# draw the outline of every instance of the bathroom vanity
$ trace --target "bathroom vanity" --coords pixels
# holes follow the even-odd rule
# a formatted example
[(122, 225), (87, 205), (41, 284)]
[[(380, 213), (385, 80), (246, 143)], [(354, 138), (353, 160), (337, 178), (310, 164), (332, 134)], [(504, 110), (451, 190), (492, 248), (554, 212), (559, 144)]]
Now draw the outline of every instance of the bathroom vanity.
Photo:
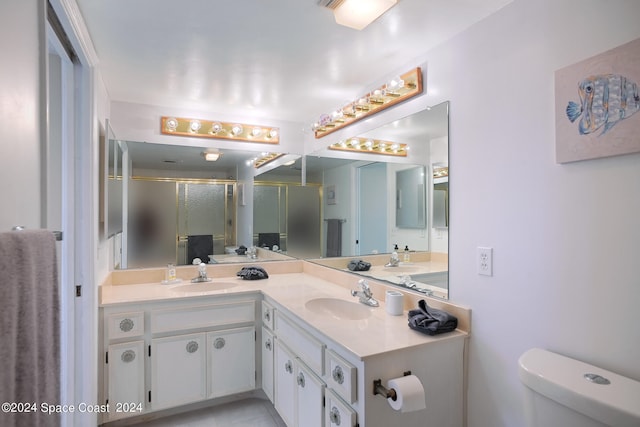
[[(302, 261), (269, 263), (270, 279), (245, 282), (232, 275), (238, 266), (208, 266), (213, 282), (204, 284), (160, 285), (155, 271), (128, 271), (113, 275), (101, 287), (100, 316), (101, 325), (100, 352), (102, 358), (100, 403), (109, 403), (110, 413), (103, 414), (102, 423), (133, 416), (151, 419), (161, 410), (197, 404), (213, 404), (228, 396), (240, 397), (263, 390), (288, 426), (422, 426), (426, 425), (459, 427), (464, 424), (464, 354), (469, 332), (469, 310), (441, 301), (429, 300), (430, 305), (450, 311), (459, 318), (459, 330), (432, 337), (408, 329), (406, 316), (392, 316), (386, 313), (384, 303), (384, 285), (370, 281), (373, 293), (382, 302), (378, 308), (365, 306), (350, 295), (349, 289), (355, 289), (357, 277)], [(419, 379), (424, 389), (426, 409), (407, 413), (392, 409), (385, 397), (373, 393), (375, 380), (387, 381), (404, 375), (409, 371)], [(405, 294), (405, 308), (414, 307), (423, 296)], [(182, 275), (192, 274), (192, 270), (181, 266)]]

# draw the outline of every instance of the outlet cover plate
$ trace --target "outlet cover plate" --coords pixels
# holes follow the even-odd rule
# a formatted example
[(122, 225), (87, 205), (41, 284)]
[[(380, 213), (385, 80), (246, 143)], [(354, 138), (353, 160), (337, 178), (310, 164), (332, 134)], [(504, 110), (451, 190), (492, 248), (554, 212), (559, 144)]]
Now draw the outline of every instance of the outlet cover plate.
[(479, 275), (492, 276), (492, 261), (493, 249), (490, 247), (477, 247), (477, 270)]

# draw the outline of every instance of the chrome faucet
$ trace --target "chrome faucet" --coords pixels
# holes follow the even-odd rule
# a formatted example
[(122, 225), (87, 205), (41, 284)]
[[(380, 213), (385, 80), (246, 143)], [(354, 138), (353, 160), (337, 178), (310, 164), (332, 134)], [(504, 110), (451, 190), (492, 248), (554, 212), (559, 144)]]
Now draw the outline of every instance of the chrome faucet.
[(395, 251), (393, 252), (392, 252), (390, 260), (386, 265), (385, 263), (385, 267), (398, 267), (400, 263), (400, 260), (397, 252)]
[[(210, 282), (213, 280), (207, 277), (207, 271), (206, 264), (202, 262), (198, 263), (197, 262), (198, 270), (198, 276), (192, 279), (191, 280), (192, 283), (197, 283)], [(196, 265), (196, 261), (199, 261), (199, 259), (195, 258), (193, 264)]]
[(251, 247), (247, 249), (247, 254), (250, 259), (257, 259), (257, 249), (255, 246), (251, 246)]
[(366, 305), (374, 307), (378, 307), (379, 303), (373, 296), (372, 292), (366, 280), (362, 279), (357, 282), (361, 290), (351, 290), (351, 295), (355, 297), (359, 297), (359, 302)]

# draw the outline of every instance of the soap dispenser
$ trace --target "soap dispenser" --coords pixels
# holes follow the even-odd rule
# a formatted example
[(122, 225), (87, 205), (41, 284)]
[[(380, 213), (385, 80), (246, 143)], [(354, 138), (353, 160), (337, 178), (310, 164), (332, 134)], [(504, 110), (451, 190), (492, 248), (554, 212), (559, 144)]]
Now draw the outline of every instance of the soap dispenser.
[(408, 263), (409, 261), (410, 263), (410, 252), (407, 244), (404, 249), (404, 262)]

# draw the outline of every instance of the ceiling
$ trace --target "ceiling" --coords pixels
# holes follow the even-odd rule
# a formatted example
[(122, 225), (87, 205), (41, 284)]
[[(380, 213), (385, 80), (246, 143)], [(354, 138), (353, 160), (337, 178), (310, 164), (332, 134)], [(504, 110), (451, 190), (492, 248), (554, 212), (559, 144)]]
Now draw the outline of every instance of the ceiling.
[(204, 0), (111, 0), (107, 1), (77, 0), (99, 58), (99, 68), (111, 100), (205, 111), (310, 124), (322, 113), (334, 110), (366, 92), (371, 86), (406, 64), (411, 64), (421, 55), (499, 9), (512, 0), (399, 0), (396, 6), (361, 32), (336, 24), (331, 11), (317, 5), (317, 0), (244, 0), (226, 1)]

